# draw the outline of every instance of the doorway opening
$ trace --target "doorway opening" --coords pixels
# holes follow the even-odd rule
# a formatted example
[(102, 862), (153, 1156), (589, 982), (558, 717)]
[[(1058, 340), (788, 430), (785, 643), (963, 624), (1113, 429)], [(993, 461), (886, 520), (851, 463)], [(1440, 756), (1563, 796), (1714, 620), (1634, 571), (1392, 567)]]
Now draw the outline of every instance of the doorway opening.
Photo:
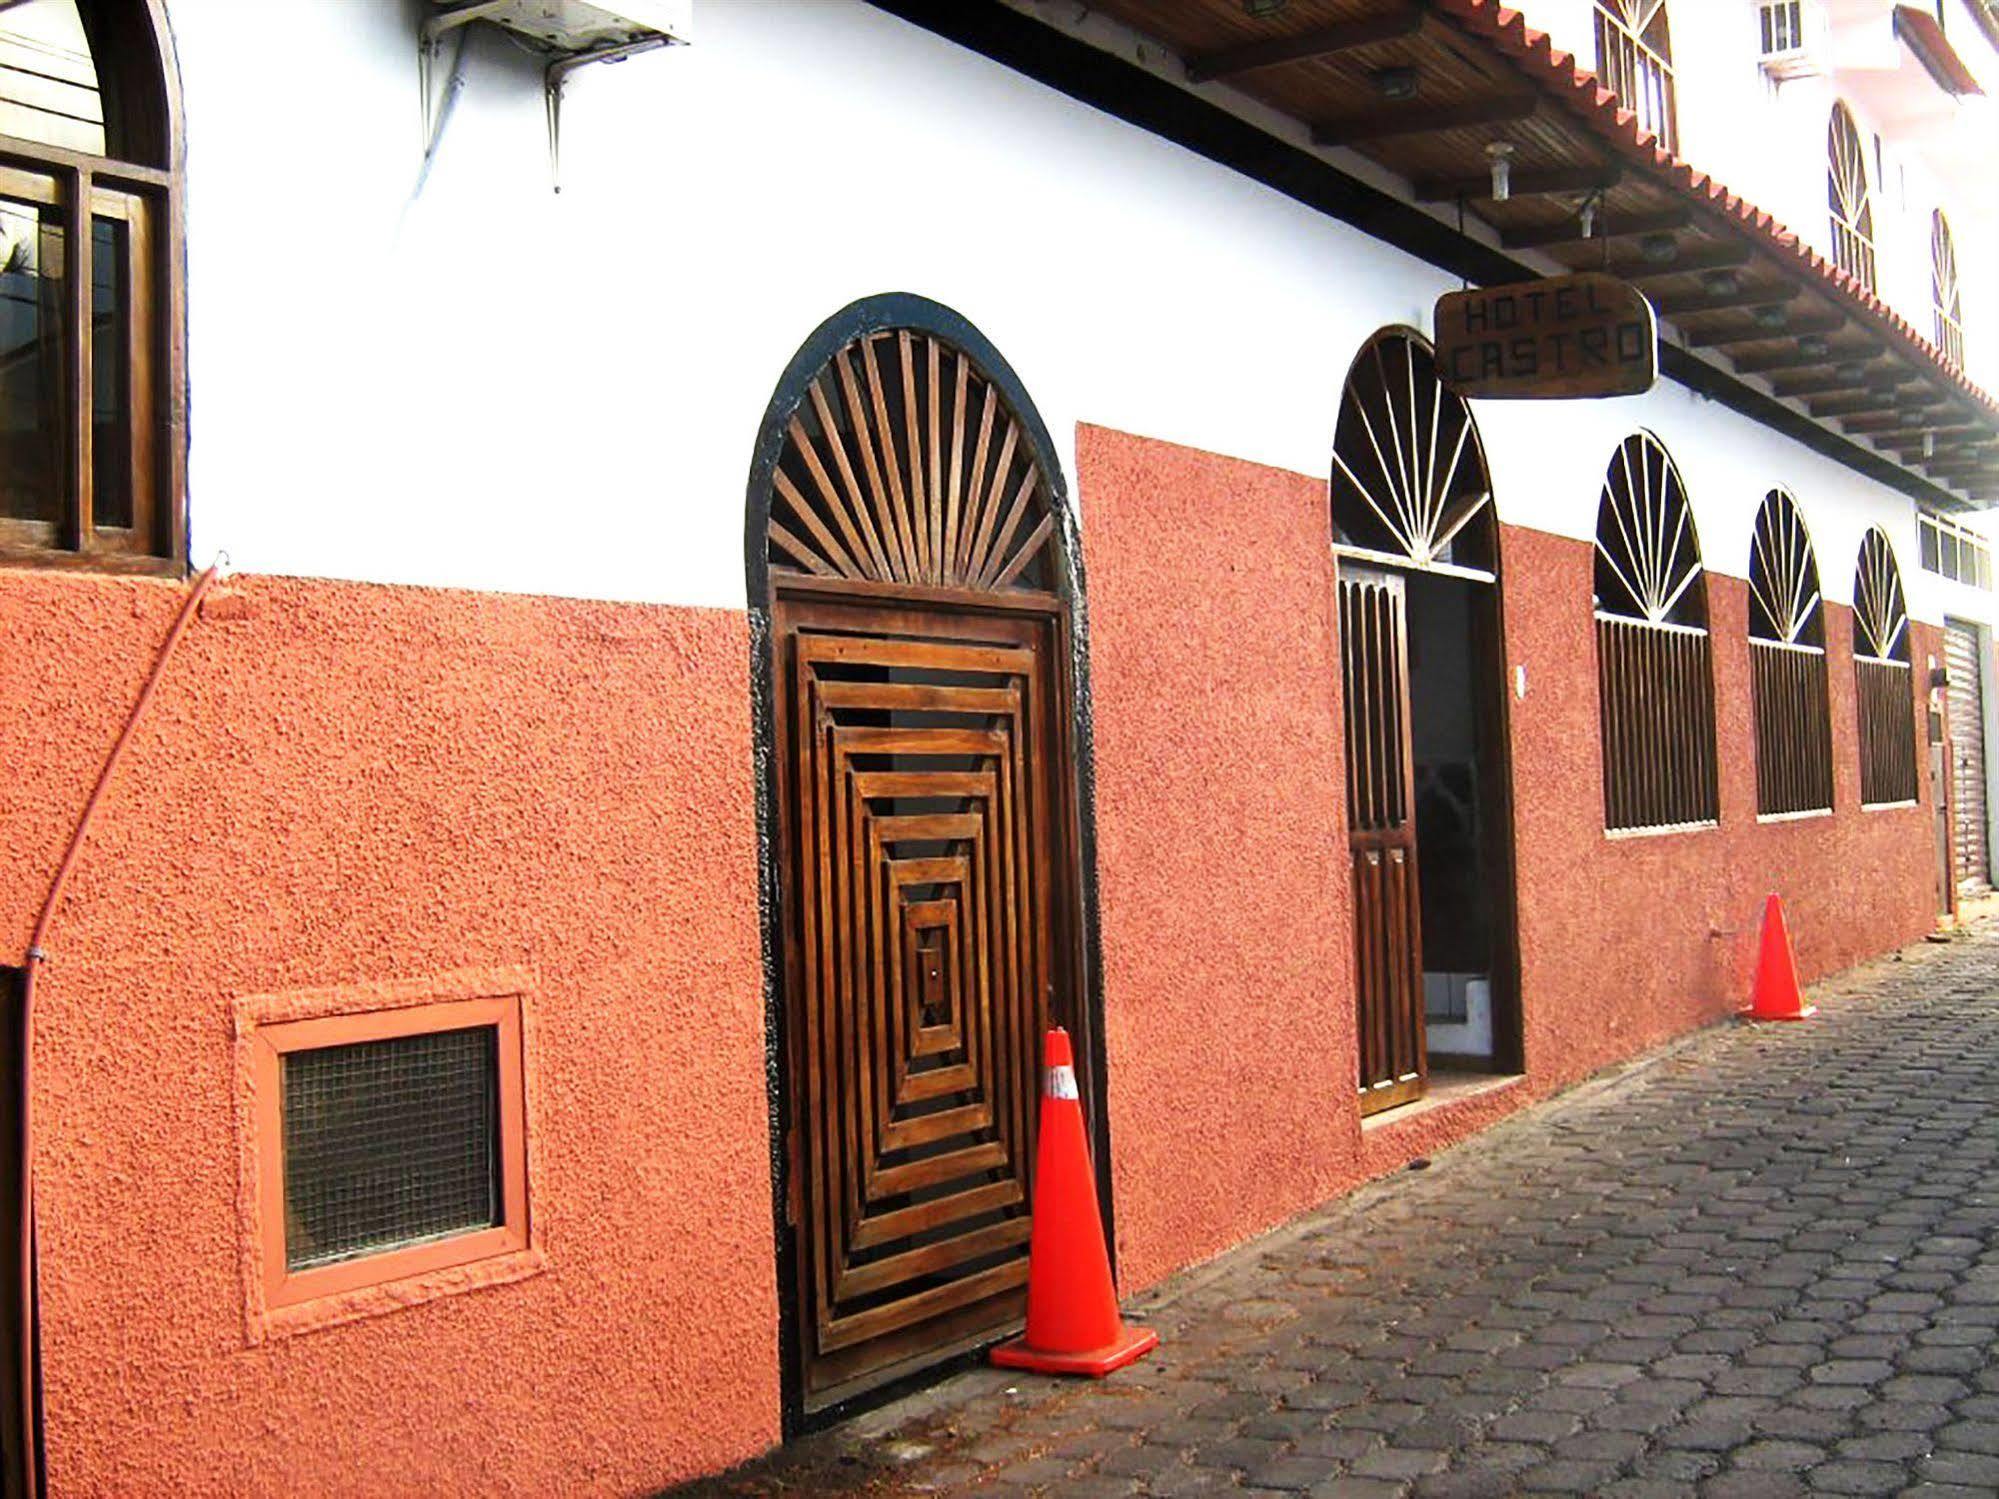
[(1422, 941), (1421, 954), (1427, 1059), (1431, 1069), (1517, 1071), (1516, 1006), (1495, 1002), (1495, 976), (1501, 968), (1510, 916), (1510, 870), (1503, 733), (1503, 658), (1498, 644), (1497, 584), (1418, 571), (1408, 576), (1410, 713)]
[(1424, 1097), (1433, 1071), (1512, 1072), (1523, 1066), (1514, 922), (1510, 784), (1497, 524), (1482, 450), (1469, 407), (1441, 385), (1428, 344), (1408, 330), (1390, 329), (1369, 340), (1348, 374), (1336, 433), (1331, 491), (1332, 525), (1338, 567), (1355, 933), (1358, 1085), (1362, 1113), (1374, 1113)]

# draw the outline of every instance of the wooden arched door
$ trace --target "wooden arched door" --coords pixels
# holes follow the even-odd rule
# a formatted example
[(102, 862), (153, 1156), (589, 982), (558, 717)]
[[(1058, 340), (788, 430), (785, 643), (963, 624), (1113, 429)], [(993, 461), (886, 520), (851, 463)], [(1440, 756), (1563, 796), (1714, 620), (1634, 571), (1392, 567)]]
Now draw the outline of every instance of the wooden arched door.
[(770, 613), (772, 782), (781, 954), (785, 1209), (791, 1249), (797, 1387), (804, 1411), (818, 1410), (1009, 1331), (1023, 1316), (1041, 1034), (1053, 1022), (1088, 1029), (1082, 1007), (1067, 604), (1053, 463), (1040, 429), (974, 351), (936, 331), (893, 324), (861, 327), (793, 389), (791, 409), (776, 411), (764, 551)]

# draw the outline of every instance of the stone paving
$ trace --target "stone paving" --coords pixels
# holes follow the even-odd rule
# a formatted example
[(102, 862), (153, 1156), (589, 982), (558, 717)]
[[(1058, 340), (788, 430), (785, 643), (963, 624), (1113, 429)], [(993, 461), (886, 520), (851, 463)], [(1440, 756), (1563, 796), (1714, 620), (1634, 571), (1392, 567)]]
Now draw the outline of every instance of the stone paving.
[(702, 1487), (709, 1495), (788, 1492), (1154, 1495), (1468, 1496), (1542, 1492), (1628, 1496), (1999, 1494), (1999, 921), (1982, 920), (1968, 937), (1875, 962), (1813, 991), (1822, 1013), (1805, 1025), (1719, 1027), (1514, 1118), (1421, 1169), (1370, 1186), (1141, 1299), (1133, 1310), (1163, 1334), (1161, 1352), (1100, 1385), (972, 1372)]

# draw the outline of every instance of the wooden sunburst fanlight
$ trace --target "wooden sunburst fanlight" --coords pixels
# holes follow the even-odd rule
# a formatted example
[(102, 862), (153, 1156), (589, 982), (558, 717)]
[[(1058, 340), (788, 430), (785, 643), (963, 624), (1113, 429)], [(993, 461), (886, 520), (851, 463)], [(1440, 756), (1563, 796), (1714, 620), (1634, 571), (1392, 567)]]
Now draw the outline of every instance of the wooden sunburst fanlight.
[(1835, 263), (1873, 292), (1876, 282), (1873, 218), (1864, 147), (1859, 130), (1845, 104), (1835, 103), (1828, 130), (1829, 175), (1828, 192)]
[(1482, 447), (1467, 402), (1441, 384), (1429, 346), (1413, 334), (1394, 329), (1376, 335), (1356, 358), (1343, 389), (1333, 450), (1332, 511), (1337, 539), (1346, 546), (1426, 566), (1442, 562), (1491, 572), (1497, 563), (1491, 535), (1491, 488)]
[(1791, 496), (1781, 489), (1771, 490), (1756, 516), (1750, 564), (1750, 633), (1754, 638), (1787, 644), (1818, 647), (1824, 644), (1822, 594), (1815, 556), (1801, 516)]
[(1017, 588), (1053, 590), (1056, 516), (1048, 483), (1021, 420), (990, 377), (965, 352), (931, 333), (891, 328), (862, 335), (840, 349), (814, 377), (789, 421), (773, 482), (767, 553), (772, 571), (851, 581), (989, 591)]
[(1910, 648), (1906, 602), (1898, 566), (1888, 537), (1878, 527), (1869, 529), (1861, 546), (1854, 590), (1854, 614), (1856, 633), (1856, 654), (1882, 661), (1908, 662)]
[(1658, 625), (1706, 626), (1701, 560), (1693, 523), (1676, 468), (1661, 444), (1648, 434), (1638, 433), (1624, 439), (1610, 465), (1603, 488), (1596, 531), (1595, 572), (1596, 607), (1599, 611)]

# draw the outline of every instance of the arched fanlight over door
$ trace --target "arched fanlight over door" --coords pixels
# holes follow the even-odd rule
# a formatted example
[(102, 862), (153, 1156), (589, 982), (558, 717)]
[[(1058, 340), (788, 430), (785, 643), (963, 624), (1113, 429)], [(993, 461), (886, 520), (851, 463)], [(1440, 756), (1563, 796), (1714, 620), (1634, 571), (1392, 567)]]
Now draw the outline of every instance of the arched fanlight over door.
[(1333, 450), (1332, 513), (1336, 539), (1343, 548), (1418, 567), (1447, 566), (1492, 574), (1498, 567), (1490, 484), (1482, 447), (1468, 404), (1441, 383), (1429, 345), (1410, 331), (1395, 329), (1376, 334), (1355, 359), (1343, 388)]
[(1879, 527), (1868, 530), (1860, 549), (1853, 594), (1854, 656), (1862, 803), (1874, 805), (1914, 801), (1917, 797), (1917, 770), (1910, 632), (1904, 591), (1891, 544)]
[(1053, 591), (1056, 579), (1051, 543), (1057, 523), (1048, 485), (1014, 410), (969, 354), (926, 332), (895, 329), (864, 334), (837, 351), (810, 385), (790, 420), (773, 480), (776, 491), (767, 532), (772, 569), (856, 581), (995, 591), (1013, 588)]
[(1910, 652), (1907, 608), (1897, 562), (1887, 535), (1878, 528), (1870, 528), (1863, 540), (1856, 573), (1854, 604), (1856, 654), (1882, 661), (1910, 662)]
[(1816, 559), (1798, 507), (1788, 492), (1776, 488), (1768, 493), (1756, 516), (1749, 565), (1751, 688), (1755, 735), (1759, 815), (1790, 815), (1831, 809), (1833, 795), (1822, 592)]
[(1750, 567), (1750, 632), (1753, 638), (1782, 644), (1820, 647), (1824, 644), (1822, 596), (1815, 555), (1795, 502), (1784, 490), (1771, 490), (1758, 512), (1753, 533)]
[(1962, 366), (1964, 359), (1964, 339), (1960, 285), (1952, 233), (1943, 212), (1933, 211), (1931, 240), (1933, 313), (1938, 347), (1950, 362)]
[(1861, 134), (1848, 108), (1842, 103), (1834, 103), (1828, 130), (1828, 194), (1835, 263), (1862, 283), (1869, 292), (1876, 290), (1874, 228), (1864, 146)]
[(1677, 470), (1663, 446), (1649, 434), (1639, 433), (1625, 439), (1610, 464), (1601, 496), (1596, 534), (1595, 597), (1598, 611), (1650, 623), (1703, 627), (1707, 619), (1698, 541)]

